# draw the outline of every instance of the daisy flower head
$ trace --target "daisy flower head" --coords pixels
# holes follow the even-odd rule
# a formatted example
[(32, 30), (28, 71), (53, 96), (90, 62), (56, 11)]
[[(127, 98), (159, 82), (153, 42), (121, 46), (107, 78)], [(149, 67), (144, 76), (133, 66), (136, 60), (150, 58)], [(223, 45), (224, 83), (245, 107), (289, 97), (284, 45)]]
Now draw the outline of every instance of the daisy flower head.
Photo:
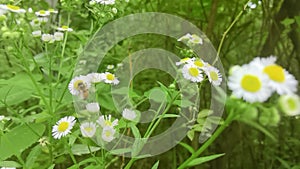
[(115, 4), (115, 0), (94, 0), (98, 3), (104, 5), (111, 5)]
[(53, 36), (54, 36), (55, 41), (62, 41), (64, 36), (65, 35), (61, 32), (55, 32)]
[(35, 27), (39, 27), (41, 22), (40, 21), (39, 19), (35, 19), (31, 21), (30, 24), (31, 26)]
[(84, 137), (90, 137), (90, 138), (94, 136), (96, 131), (96, 124), (92, 122), (84, 122), (86, 123), (82, 123), (80, 126), (80, 129), (83, 136)]
[(189, 63), (194, 65), (199, 68), (203, 70), (204, 70), (210, 65), (208, 63), (199, 58), (192, 58), (191, 60), (187, 61)]
[(263, 102), (267, 100), (271, 95), (273, 90), (269, 87), (268, 83), (268, 79), (267, 75), (264, 74), (255, 67), (251, 65), (244, 65), (238, 70), (240, 71), (235, 71), (229, 76), (228, 87), (232, 90), (232, 94), (236, 97), (238, 98), (242, 98), (246, 101), (251, 103), (256, 102)]
[(56, 124), (56, 125), (53, 126), (52, 131), (52, 136), (56, 139), (60, 139), (60, 138), (65, 136), (71, 132), (71, 130), (75, 124), (76, 122), (75, 117), (71, 116), (67, 116), (59, 120)]
[(184, 35), (177, 40), (179, 41), (189, 41), (192, 37), (193, 36), (189, 33), (188, 33)]
[(35, 15), (39, 17), (45, 17), (50, 15), (50, 12), (49, 11), (41, 10), (36, 12), (35, 11)]
[(89, 73), (87, 76), (87, 77), (91, 83), (98, 83), (103, 81), (103, 77), (102, 79), (103, 75), (100, 73)]
[(256, 58), (249, 64), (256, 66), (265, 74), (269, 77), (269, 83), (270, 87), (280, 95), (287, 94), (291, 94), (296, 92), (297, 88), (298, 82), (293, 75), (292, 75), (287, 71), (279, 65), (275, 63), (276, 59), (276, 57), (272, 56), (271, 57), (265, 58)]
[(45, 42), (53, 43), (55, 40), (53, 35), (49, 34), (42, 34), (41, 40)]
[(100, 108), (99, 104), (95, 102), (96, 103), (88, 103), (86, 106), (87, 111), (95, 113), (95, 112), (99, 112)]
[(9, 5), (0, 5), (0, 9), (16, 13), (24, 13), (27, 11), (25, 9), (21, 9), (21, 8), (17, 6), (11, 5), (7, 4)]
[(72, 28), (68, 28), (70, 27), (63, 25), (65, 26), (58, 27), (57, 30), (60, 31), (64, 31), (71, 32), (74, 30)]
[(111, 142), (115, 137), (114, 138), (115, 131), (116, 133), (115, 129), (114, 129), (111, 127), (106, 127), (104, 128), (103, 128), (101, 136), (103, 140), (107, 142)]
[(58, 11), (53, 9), (49, 9), (47, 10), (51, 13), (53, 13), (57, 14), (58, 12)]
[(107, 65), (107, 70), (115, 69), (113, 68), (116, 66), (112, 65)]
[(192, 34), (190, 39), (189, 42), (189, 43), (194, 44), (198, 44), (202, 45), (203, 43), (203, 39), (198, 36), (199, 35), (193, 34)]
[(103, 115), (99, 117), (97, 121), (97, 122), (102, 128), (109, 127), (113, 128), (113, 127), (118, 125), (118, 119), (116, 119), (113, 121), (111, 121), (111, 115)]
[(135, 119), (137, 116), (136, 112), (132, 110), (125, 108), (122, 113), (123, 118), (128, 119), (126, 120), (131, 120), (131, 121)]
[(184, 65), (182, 69), (182, 73), (184, 78), (193, 82), (201, 82), (203, 79), (202, 70), (201, 70), (196, 66), (192, 64), (188, 64)]
[(105, 83), (117, 85), (119, 82), (119, 81), (115, 76), (115, 75), (109, 72), (104, 72), (106, 73), (102, 73), (101, 76), (101, 77)]
[(293, 116), (300, 115), (300, 97), (298, 95), (292, 94), (288, 94), (290, 95), (281, 95), (279, 99), (279, 105), (281, 109), (283, 112), (284, 113), (289, 116)]
[(195, 60), (195, 58), (191, 58), (187, 57), (182, 59), (178, 62), (176, 62), (176, 64), (177, 66), (188, 63)]
[(41, 30), (37, 30), (32, 32), (33, 37), (41, 37), (42, 33)]
[(222, 77), (218, 69), (212, 66), (208, 67), (205, 71), (205, 72), (211, 84), (215, 85), (213, 86), (218, 86), (220, 85), (222, 81)]
[(38, 19), (40, 23), (44, 24), (48, 22), (49, 19), (46, 17), (39, 17), (36, 19)]
[(91, 86), (91, 85), (87, 77), (85, 76), (79, 76), (74, 78), (70, 81), (70, 82), (68, 86), (68, 88), (70, 92), (72, 95), (76, 95), (76, 96), (81, 94), (83, 91), (84, 90), (88, 90)]

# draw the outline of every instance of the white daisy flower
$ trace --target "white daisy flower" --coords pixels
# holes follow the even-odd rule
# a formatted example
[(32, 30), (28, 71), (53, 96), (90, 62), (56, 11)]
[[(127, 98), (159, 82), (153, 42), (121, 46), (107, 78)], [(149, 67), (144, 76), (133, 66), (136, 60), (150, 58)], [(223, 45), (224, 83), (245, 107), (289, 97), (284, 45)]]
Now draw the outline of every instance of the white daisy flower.
[(102, 131), (102, 135), (101, 135), (103, 140), (107, 142), (110, 142), (115, 138), (114, 135), (116, 131), (112, 128), (110, 127), (106, 127), (105, 128), (104, 127)]
[(232, 75), (234, 73), (232, 72), (239, 71), (241, 68), (241, 66), (237, 65), (233, 65), (235, 66), (230, 67), (229, 71), (229, 75)]
[(178, 41), (189, 41), (192, 37), (193, 36), (189, 33), (187, 33), (187, 34), (179, 38)]
[(192, 61), (194, 61), (195, 58), (189, 58), (187, 57), (182, 59), (178, 62), (176, 62), (176, 64), (177, 66), (188, 63)]
[(14, 167), (1, 167), (0, 169), (17, 169)]
[(4, 120), (5, 118), (5, 116), (4, 115), (0, 115), (0, 121)]
[(123, 65), (123, 63), (119, 63), (118, 62), (117, 67), (122, 67)]
[(60, 32), (55, 32), (53, 36), (54, 36), (55, 41), (62, 41), (64, 36), (64, 33)]
[(299, 96), (294, 94), (289, 94), (291, 95), (281, 95), (279, 99), (279, 105), (281, 109), (285, 114), (289, 116), (293, 116), (300, 115), (300, 98)]
[(203, 43), (203, 39), (196, 35), (197, 34), (192, 34), (190, 39), (189, 42), (189, 43), (194, 44), (198, 44), (202, 45)]
[(73, 30), (74, 29), (67, 27), (69, 26), (61, 26), (63, 27), (58, 27), (57, 30), (62, 31), (72, 32)]
[(33, 31), (32, 33), (33, 37), (40, 37), (42, 34), (41, 30), (36, 30), (38, 31)]
[(209, 67), (205, 70), (206, 75), (207, 75), (210, 82), (211, 83), (215, 86), (219, 86), (220, 85), (222, 81), (222, 77), (217, 68), (211, 66)]
[(101, 73), (91, 73), (87, 75), (88, 78), (91, 83), (98, 83), (103, 81), (102, 75), (103, 76)]
[(24, 13), (27, 11), (25, 9), (21, 9), (20, 7), (12, 5), (5, 5), (1, 4), (0, 7), (0, 9), (16, 13)]
[(209, 64), (201, 59), (199, 58), (193, 58), (187, 61), (189, 64), (192, 64), (201, 69), (204, 70), (208, 67), (209, 67)]
[(75, 117), (71, 116), (67, 116), (63, 118), (58, 121), (54, 127), (53, 125), (52, 132), (52, 136), (56, 139), (60, 139), (60, 138), (65, 136), (71, 132), (71, 130), (75, 124), (76, 122)]
[(32, 8), (28, 8), (28, 10), (26, 10), (30, 13), (33, 13), (33, 9)]
[(117, 8), (112, 8), (112, 13), (117, 14), (118, 11)]
[(113, 65), (107, 65), (107, 69), (109, 70), (114, 69), (115, 66)]
[(83, 90), (88, 90), (91, 86), (91, 85), (88, 78), (85, 76), (79, 76), (74, 78), (70, 81), (70, 82), (68, 86), (68, 88), (71, 94), (74, 95), (78, 95), (82, 94)]
[(43, 137), (38, 140), (39, 144), (43, 147), (45, 147), (45, 146), (50, 144), (47, 138), (48, 137), (43, 136), (45, 137)]
[(95, 102), (96, 103), (89, 103), (86, 105), (86, 109), (90, 112), (99, 112), (100, 108), (99, 104)]
[(41, 40), (45, 42), (53, 43), (55, 40), (53, 35), (51, 34), (42, 34)]
[(37, 20), (38, 18), (39, 22), (44, 24), (48, 22), (49, 19), (46, 17), (38, 17)]
[(105, 116), (103, 115), (99, 117), (97, 121), (97, 122), (102, 128), (109, 127), (113, 128), (114, 126), (118, 125), (118, 119), (115, 119), (112, 123), (111, 120), (111, 115)]
[(287, 71), (279, 65), (278, 66), (275, 62), (277, 57), (272, 56), (271, 57), (265, 58), (255, 58), (250, 64), (255, 66), (260, 69), (263, 73), (267, 74), (270, 80), (269, 84), (272, 89), (276, 91), (279, 95), (296, 93), (297, 89), (298, 82), (293, 75), (292, 75)]
[(115, 0), (95, 0), (96, 2), (101, 4), (104, 5), (111, 5), (115, 4)]
[(116, 85), (117, 83), (118, 85), (119, 81), (115, 76), (115, 75), (109, 72), (104, 72), (106, 73), (101, 73), (101, 77), (105, 83), (112, 84)]
[(83, 136), (84, 137), (93, 137), (95, 135), (96, 129), (96, 124), (92, 122), (84, 122), (86, 123), (82, 123), (80, 126), (80, 129)]
[(191, 64), (187, 64), (183, 66), (182, 70), (183, 76), (184, 78), (192, 81), (193, 82), (201, 82), (203, 79), (202, 70), (201, 70), (196, 66)]
[(125, 108), (122, 113), (123, 118), (128, 119), (126, 120), (131, 120), (131, 121), (135, 119), (137, 115), (136, 114), (134, 111), (129, 109)]
[(264, 74), (255, 67), (250, 65), (244, 65), (238, 70), (240, 71), (234, 71), (229, 77), (228, 86), (232, 91), (234, 96), (238, 98), (242, 98), (246, 101), (251, 103), (256, 102), (263, 102), (267, 100), (271, 95), (273, 90), (269, 87), (268, 82), (269, 81), (267, 75)]
[(35, 27), (39, 27), (40, 25), (40, 20), (39, 19), (35, 19), (31, 21), (30, 24), (31, 26)]
[(34, 15), (42, 17), (49, 16), (50, 14), (50, 12), (49, 11), (41, 10), (34, 13), (36, 14)]
[(49, 9), (47, 10), (51, 13), (53, 13), (57, 14), (58, 12), (58, 11), (53, 9)]

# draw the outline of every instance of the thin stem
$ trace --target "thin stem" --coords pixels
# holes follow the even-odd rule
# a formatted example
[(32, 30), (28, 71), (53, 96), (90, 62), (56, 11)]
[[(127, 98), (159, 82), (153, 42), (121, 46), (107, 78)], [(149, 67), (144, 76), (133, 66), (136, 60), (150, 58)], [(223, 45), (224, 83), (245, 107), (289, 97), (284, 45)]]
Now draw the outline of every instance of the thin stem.
[(45, 43), (45, 51), (46, 55), (49, 59), (49, 69), (48, 67), (49, 71), (48, 69), (49, 83), (49, 113), (52, 114), (53, 114), (52, 103), (53, 92), (52, 89), (52, 55), (51, 57), (48, 53), (48, 45), (49, 44)]
[(247, 7), (248, 5), (249, 0), (244, 6), (242, 11), (240, 11), (236, 18), (234, 20), (226, 30), (223, 34), (222, 37), (222, 38), (218, 47), (217, 54), (217, 55), (213, 63), (211, 64), (213, 65), (217, 62), (220, 54), (221, 49), (223, 45), (225, 39), (227, 35), (232, 28), (240, 18), (243, 13)]
[(234, 119), (234, 113), (235, 112), (231, 111), (228, 116), (224, 122), (216, 131), (203, 145), (186, 160), (176, 169), (183, 169), (187, 167), (190, 162), (196, 158), (207, 149), (226, 128)]

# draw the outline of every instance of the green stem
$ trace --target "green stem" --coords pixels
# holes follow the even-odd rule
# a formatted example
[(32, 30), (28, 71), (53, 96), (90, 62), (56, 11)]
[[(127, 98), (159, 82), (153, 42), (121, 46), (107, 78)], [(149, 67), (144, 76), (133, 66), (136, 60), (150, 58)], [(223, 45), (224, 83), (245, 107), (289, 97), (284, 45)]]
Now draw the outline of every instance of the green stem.
[(224, 122), (216, 131), (203, 145), (186, 160), (176, 169), (183, 169), (187, 167), (190, 162), (196, 158), (208, 148), (216, 139), (224, 130), (234, 119), (234, 113), (235, 112), (231, 111), (228, 116)]
[(244, 6), (242, 11), (239, 12), (239, 13), (234, 20), (229, 26), (223, 34), (219, 45), (218, 48), (217, 52), (217, 56), (212, 64), (212, 65), (216, 65), (215, 64), (218, 60), (220, 53), (222, 47), (225, 39), (227, 35), (232, 28), (240, 18), (243, 13), (247, 7), (248, 5), (249, 0)]
[(52, 55), (51, 57), (48, 53), (48, 45), (49, 44), (45, 43), (45, 51), (46, 55), (49, 59), (49, 69), (48, 67), (49, 71), (48, 69), (49, 83), (49, 114), (53, 114), (52, 103), (53, 92), (52, 89)]

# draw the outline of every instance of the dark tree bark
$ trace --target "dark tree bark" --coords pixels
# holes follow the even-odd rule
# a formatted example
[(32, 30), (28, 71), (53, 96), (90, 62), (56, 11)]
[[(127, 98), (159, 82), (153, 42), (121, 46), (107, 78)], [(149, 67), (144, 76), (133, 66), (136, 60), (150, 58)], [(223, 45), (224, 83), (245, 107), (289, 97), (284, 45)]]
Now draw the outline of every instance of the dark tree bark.
[[(261, 56), (268, 56), (272, 54), (274, 54), (275, 48), (278, 43), (281, 34), (285, 28), (281, 23), (284, 19), (289, 18), (293, 18), (298, 15), (300, 14), (300, 10), (299, 9), (300, 5), (300, 1), (298, 0), (284, 0), (284, 1), (279, 11), (274, 17), (273, 22), (271, 27), (266, 41), (263, 47), (261, 52)], [(300, 46), (299, 42), (300, 36), (299, 32), (297, 32), (297, 30), (299, 26), (295, 23), (294, 23), (290, 32), (289, 33), (289, 37), (291, 40), (293, 44), (293, 48), (296, 53), (296, 57), (300, 59)]]

